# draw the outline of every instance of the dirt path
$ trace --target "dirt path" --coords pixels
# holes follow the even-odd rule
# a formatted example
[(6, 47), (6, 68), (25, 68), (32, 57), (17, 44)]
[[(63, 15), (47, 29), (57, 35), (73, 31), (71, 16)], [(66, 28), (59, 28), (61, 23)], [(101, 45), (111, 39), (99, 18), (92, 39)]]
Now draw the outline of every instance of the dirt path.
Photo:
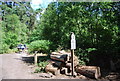
[[(22, 56), (26, 55), (24, 54), (3, 54), (1, 55), (0, 56), (0, 80), (3, 79), (69, 79), (71, 78), (63, 75), (58, 76), (54, 76), (50, 78), (47, 78), (43, 77), (47, 75), (48, 76), (50, 75), (46, 73), (35, 73), (37, 74), (31, 72), (34, 72), (35, 68), (35, 66), (34, 68), (33, 65), (27, 66), (29, 65), (25, 63), (24, 63), (21, 58), (22, 58)], [(33, 68), (30, 67), (32, 66), (33, 67)]]
[(1, 58), (0, 63), (0, 74), (1, 72), (0, 76), (2, 76), (0, 78), (5, 79), (30, 79), (39, 78), (37, 76), (31, 73), (32, 72), (30, 68), (31, 67), (29, 67), (24, 63), (23, 62), (21, 59), (21, 54), (3, 54), (5, 55), (0, 55), (0, 60)]
[[(34, 72), (34, 70), (32, 70), (36, 68), (33, 68), (35, 67), (31, 68), (31, 65), (29, 66), (25, 63), (22, 61), (21, 57), (26, 54), (3, 54), (1, 55), (0, 56), (0, 80), (3, 79), (76, 79), (72, 77), (73, 78), (64, 75), (56, 76), (54, 76), (50, 78), (45, 78), (44, 76), (48, 74), (46, 73), (38, 73), (36, 74), (31, 72)], [(99, 80), (102, 81), (110, 81), (108, 80)], [(80, 78), (78, 77), (75, 78), (80, 80)], [(88, 79), (87, 81), (89, 81)], [(94, 81), (93, 79), (92, 81)]]

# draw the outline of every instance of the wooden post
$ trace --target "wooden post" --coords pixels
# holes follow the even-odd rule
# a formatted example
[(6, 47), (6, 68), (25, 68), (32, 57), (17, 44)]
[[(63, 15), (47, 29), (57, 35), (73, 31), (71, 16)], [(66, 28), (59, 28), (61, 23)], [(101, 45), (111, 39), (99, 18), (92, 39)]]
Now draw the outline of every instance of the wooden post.
[(34, 64), (37, 64), (37, 54), (35, 54), (34, 57)]
[(35, 51), (34, 58), (34, 64), (37, 64), (37, 51)]
[(72, 76), (74, 76), (74, 49), (76, 49), (76, 42), (74, 33), (72, 31), (71, 36), (71, 64), (72, 72)]
[(72, 71), (72, 76), (74, 76), (74, 49), (72, 49), (71, 52), (71, 59), (72, 57), (71, 61), (72, 65), (71, 63)]

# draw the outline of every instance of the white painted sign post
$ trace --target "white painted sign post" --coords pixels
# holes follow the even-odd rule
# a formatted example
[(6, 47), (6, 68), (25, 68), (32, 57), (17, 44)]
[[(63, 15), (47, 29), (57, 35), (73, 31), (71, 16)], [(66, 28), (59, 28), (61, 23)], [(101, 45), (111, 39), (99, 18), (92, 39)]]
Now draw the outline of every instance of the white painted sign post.
[(74, 33), (72, 33), (71, 36), (71, 50), (77, 49), (76, 48), (76, 42)]
[(72, 65), (71, 63), (72, 71), (72, 76), (74, 76), (74, 49), (76, 49), (76, 42), (74, 33), (72, 31), (71, 38), (71, 56), (72, 60), (71, 58), (72, 63), (71, 61)]

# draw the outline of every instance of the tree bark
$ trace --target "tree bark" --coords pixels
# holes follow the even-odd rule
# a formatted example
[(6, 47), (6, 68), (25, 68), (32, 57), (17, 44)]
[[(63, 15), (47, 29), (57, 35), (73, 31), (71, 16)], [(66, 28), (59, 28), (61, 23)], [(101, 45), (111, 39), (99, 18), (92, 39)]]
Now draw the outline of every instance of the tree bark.
[(99, 67), (93, 66), (78, 66), (75, 68), (76, 72), (88, 77), (92, 78), (96, 78), (97, 79), (101, 76), (100, 69)]
[(46, 66), (45, 71), (48, 72), (49, 72), (55, 75), (59, 75), (60, 74), (60, 70), (56, 67), (55, 67), (50, 63)]
[(67, 55), (65, 54), (61, 54), (63, 55), (50, 55), (50, 58), (54, 60), (63, 62), (67, 61)]

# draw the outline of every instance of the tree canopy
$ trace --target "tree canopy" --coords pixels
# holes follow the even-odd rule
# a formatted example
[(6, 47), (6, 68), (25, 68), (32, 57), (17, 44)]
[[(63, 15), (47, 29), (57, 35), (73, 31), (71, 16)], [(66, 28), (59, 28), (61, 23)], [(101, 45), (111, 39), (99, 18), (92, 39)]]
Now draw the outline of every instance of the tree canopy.
[[(76, 37), (77, 44), (77, 48), (75, 52), (81, 61), (81, 63), (84, 62), (87, 64), (96, 64), (92, 62), (94, 62), (99, 59), (99, 63), (102, 60), (112, 60), (110, 59), (116, 60), (120, 58), (120, 54), (119, 56), (120, 50), (120, 45), (119, 47), (120, 41), (120, 22), (119, 24), (120, 18), (120, 2), (51, 2), (48, 6), (44, 11), (44, 13), (42, 13), (42, 8), (35, 10), (34, 11), (30, 5), (30, 2), (0, 2), (0, 10), (1, 8), (0, 14), (2, 18), (2, 21), (0, 21), (0, 27), (1, 37), (2, 39), (0, 41), (3, 46), (1, 49), (5, 51), (0, 51), (0, 53), (3, 53), (7, 52), (7, 49), (12, 49), (16, 47), (19, 43), (24, 43), (29, 44), (32, 42), (40, 40), (48, 40), (50, 43), (48, 51), (52, 50), (53, 51), (59, 48), (64, 49), (70, 49), (70, 33), (73, 32), (75, 33)], [(40, 17), (38, 21), (36, 17)]]

